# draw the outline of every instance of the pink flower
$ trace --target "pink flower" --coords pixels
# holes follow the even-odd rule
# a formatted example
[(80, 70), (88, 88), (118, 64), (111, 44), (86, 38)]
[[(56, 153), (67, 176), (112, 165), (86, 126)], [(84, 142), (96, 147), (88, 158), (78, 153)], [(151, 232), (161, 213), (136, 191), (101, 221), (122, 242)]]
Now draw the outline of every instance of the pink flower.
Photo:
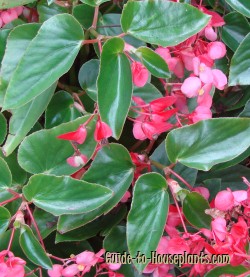
[(75, 131), (59, 135), (59, 136), (56, 137), (63, 140), (68, 140), (76, 142), (79, 144), (83, 144), (87, 136), (87, 130), (85, 126), (83, 125), (82, 125)]
[(168, 62), (168, 61), (171, 57), (171, 56), (170, 52), (168, 48), (159, 47), (154, 51), (161, 56), (165, 61), (167, 64)]
[(190, 248), (187, 243), (186, 240), (180, 237), (174, 237), (176, 238), (171, 238), (168, 242), (168, 253), (171, 254), (184, 254), (184, 252), (190, 253)]
[(209, 107), (203, 106), (197, 106), (193, 113), (190, 115), (190, 119), (191, 119), (193, 123), (195, 123), (199, 121), (212, 118), (212, 113)]
[(48, 270), (48, 275), (51, 277), (61, 277), (62, 275), (63, 266), (58, 264), (54, 264), (52, 268), (53, 269)]
[(211, 224), (212, 228), (212, 229), (214, 233), (220, 241), (223, 241), (226, 237), (227, 232), (226, 227), (226, 220), (223, 218), (217, 217), (219, 218), (214, 219)]
[(225, 74), (220, 70), (216, 69), (214, 69), (212, 70), (213, 78), (213, 83), (217, 89), (222, 90), (224, 89), (227, 83), (227, 78)]
[(210, 194), (208, 189), (204, 187), (196, 187), (192, 190), (199, 193), (200, 194), (207, 200), (209, 199)]
[(111, 264), (112, 263), (108, 264), (109, 269), (113, 271), (119, 270), (121, 266), (121, 264), (119, 263), (115, 263)]
[(216, 41), (217, 42), (212, 42), (208, 44), (208, 54), (211, 59), (216, 60), (214, 59), (219, 59), (225, 56), (226, 54), (226, 48), (224, 43)]
[(128, 191), (126, 191), (124, 195), (120, 201), (121, 203), (125, 203), (128, 202), (128, 199), (131, 198), (131, 193)]
[(80, 272), (80, 271), (77, 264), (72, 264), (66, 267), (62, 270), (62, 276), (65, 277), (73, 277)]
[(104, 140), (102, 139), (106, 139), (111, 136), (112, 136), (112, 131), (108, 124), (105, 123), (105, 122), (98, 120), (96, 124), (96, 126), (94, 134), (94, 139), (98, 142)]
[(220, 209), (218, 210), (224, 211), (231, 210), (233, 208), (234, 204), (234, 196), (231, 190), (229, 189), (227, 190), (223, 190), (218, 193), (215, 198), (215, 208)]
[(149, 73), (147, 69), (144, 65), (139, 62), (134, 61), (131, 66), (132, 73), (132, 77), (134, 85), (138, 87), (143, 87), (146, 83), (148, 79), (149, 75)]
[(199, 58), (195, 57), (193, 60), (193, 64), (194, 74), (198, 76), (203, 83), (208, 84), (212, 83), (213, 81), (213, 76), (211, 68), (206, 65), (206, 64), (201, 62)]
[(25, 275), (25, 271), (24, 267), (26, 263), (27, 262), (18, 257), (15, 257), (13, 253), (9, 251), (4, 250), (0, 252), (0, 276), (3, 277), (24, 277)]
[(184, 95), (185, 95), (189, 98), (196, 97), (198, 94), (202, 84), (200, 79), (197, 77), (187, 77), (189, 78), (185, 79), (181, 87), (181, 90)]
[(82, 155), (77, 155), (70, 157), (67, 159), (67, 163), (73, 167), (78, 167), (85, 164), (88, 160), (88, 159), (85, 155), (81, 154)]

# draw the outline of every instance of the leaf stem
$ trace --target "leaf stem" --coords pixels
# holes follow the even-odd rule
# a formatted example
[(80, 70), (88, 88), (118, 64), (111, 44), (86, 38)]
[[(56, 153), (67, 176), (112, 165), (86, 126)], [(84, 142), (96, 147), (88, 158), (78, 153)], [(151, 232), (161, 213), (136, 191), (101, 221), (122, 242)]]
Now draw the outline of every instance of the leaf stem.
[(99, 6), (96, 6), (95, 8), (93, 20), (92, 24), (92, 28), (95, 29), (96, 29), (96, 27), (98, 19), (99, 10)]
[(164, 170), (166, 175), (169, 175), (169, 173), (173, 174), (175, 176), (181, 181), (192, 191), (193, 189), (193, 187), (184, 179), (182, 177), (169, 167), (168, 167)]
[(12, 228), (12, 229), (10, 238), (7, 250), (9, 253), (13, 240), (15, 231), (15, 227)]

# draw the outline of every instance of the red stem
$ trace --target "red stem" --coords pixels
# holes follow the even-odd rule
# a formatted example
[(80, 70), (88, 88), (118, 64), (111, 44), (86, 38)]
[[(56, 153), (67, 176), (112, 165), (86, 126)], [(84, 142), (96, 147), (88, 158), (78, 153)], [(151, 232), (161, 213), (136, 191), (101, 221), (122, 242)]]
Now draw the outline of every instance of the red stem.
[(11, 246), (13, 241), (15, 230), (14, 226), (12, 229), (10, 238), (8, 246), (7, 251), (10, 251)]
[(166, 171), (168, 171), (175, 176), (181, 181), (192, 191), (193, 189), (193, 187), (184, 179), (178, 174), (170, 168), (168, 167), (167, 166)]
[(4, 206), (4, 205), (9, 203), (17, 199), (21, 198), (21, 196), (19, 195), (17, 196), (16, 196), (7, 200), (4, 201), (0, 203), (0, 206)]
[(93, 21), (92, 24), (92, 28), (96, 29), (97, 22), (98, 18), (99, 10), (99, 6), (96, 6), (95, 8)]
[(31, 211), (28, 204), (26, 204), (26, 207), (32, 222), (36, 231), (40, 242), (44, 250), (45, 250), (45, 247), (41, 234), (37, 224)]

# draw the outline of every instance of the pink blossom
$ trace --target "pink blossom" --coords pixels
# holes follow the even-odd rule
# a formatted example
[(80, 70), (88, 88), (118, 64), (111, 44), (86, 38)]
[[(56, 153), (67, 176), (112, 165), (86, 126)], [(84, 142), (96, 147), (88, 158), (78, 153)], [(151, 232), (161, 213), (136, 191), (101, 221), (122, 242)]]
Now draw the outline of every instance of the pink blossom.
[(77, 155), (70, 157), (67, 159), (67, 163), (73, 167), (78, 167), (85, 164), (88, 160), (88, 159), (85, 155), (81, 154), (82, 155)]
[(234, 204), (234, 196), (231, 190), (227, 189), (229, 190), (223, 190), (218, 193), (215, 198), (215, 208), (220, 209), (218, 210), (224, 211), (231, 210), (233, 208)]
[(183, 83), (181, 87), (181, 92), (189, 98), (191, 98), (197, 96), (202, 85), (201, 80), (197, 77), (188, 77)]
[(206, 64), (201, 62), (199, 58), (195, 57), (193, 60), (193, 64), (194, 74), (198, 76), (203, 83), (208, 84), (213, 82), (213, 76), (211, 68), (206, 65)]
[(179, 78), (183, 78), (184, 76), (184, 65), (182, 61), (179, 57), (175, 57), (168, 59), (168, 62), (167, 63), (170, 71), (171, 71)]
[(208, 54), (211, 59), (216, 60), (214, 59), (219, 59), (225, 56), (226, 54), (226, 48), (224, 43), (216, 41), (217, 42), (212, 42), (208, 44)]
[(207, 39), (211, 41), (215, 41), (217, 38), (217, 34), (213, 28), (214, 27), (209, 26), (205, 28), (205, 36)]
[(175, 103), (176, 99), (176, 97), (174, 96), (166, 96), (164, 97), (158, 98), (154, 100), (153, 100), (149, 103), (150, 109), (153, 112), (161, 112), (167, 108)]
[(72, 264), (66, 267), (62, 270), (62, 276), (65, 277), (73, 277), (80, 272), (80, 271), (77, 264)]
[(147, 69), (144, 65), (139, 62), (134, 61), (131, 66), (132, 73), (132, 77), (134, 85), (138, 87), (143, 87), (146, 83), (148, 79), (149, 75), (149, 73)]
[(62, 275), (63, 266), (58, 264), (54, 264), (52, 268), (53, 269), (48, 270), (48, 275), (51, 277), (61, 277)]
[(128, 191), (126, 191), (124, 195), (120, 201), (121, 203), (125, 203), (128, 202), (128, 199), (131, 198), (131, 193)]
[(217, 89), (222, 90), (224, 89), (227, 83), (227, 78), (226, 76), (221, 70), (217, 69), (213, 69), (212, 71), (213, 79), (213, 83)]
[(168, 249), (167, 249), (169, 254), (184, 254), (184, 252), (190, 253), (190, 248), (187, 243), (186, 240), (180, 237), (174, 237), (176, 238), (171, 238), (168, 242)]
[(205, 106), (197, 106), (193, 113), (190, 115), (190, 119), (191, 119), (193, 123), (195, 123), (199, 121), (212, 118), (212, 113), (209, 107)]
[(195, 187), (193, 191), (200, 193), (207, 201), (209, 198), (210, 194), (208, 189), (204, 187)]
[(121, 266), (121, 264), (119, 263), (115, 263), (111, 264), (112, 263), (108, 264), (109, 269), (113, 271), (119, 270)]
[(68, 140), (77, 142), (79, 144), (83, 144), (87, 136), (87, 130), (85, 126), (84, 125), (80, 125), (80, 127), (75, 131), (59, 135), (59, 136), (56, 137), (63, 140)]
[(24, 267), (26, 263), (27, 262), (18, 257), (15, 257), (13, 253), (9, 251), (4, 250), (0, 252), (0, 276), (3, 277), (24, 277), (25, 275), (25, 271)]
[(102, 121), (98, 120), (96, 124), (96, 126), (94, 134), (94, 139), (98, 142), (104, 139), (106, 139), (111, 136), (112, 136), (112, 130), (109, 126), (109, 125)]
[(171, 57), (171, 56), (170, 52), (168, 48), (160, 47), (159, 47), (154, 51), (161, 56), (165, 61), (167, 64), (168, 62), (168, 61)]
[(217, 217), (219, 218), (214, 219), (211, 224), (212, 228), (212, 230), (219, 240), (222, 241), (226, 238), (227, 231), (226, 228), (226, 220), (223, 218)]
[(232, 192), (234, 197), (234, 205), (237, 205), (246, 200), (247, 200), (247, 191), (241, 190), (237, 190), (239, 191), (234, 191)]

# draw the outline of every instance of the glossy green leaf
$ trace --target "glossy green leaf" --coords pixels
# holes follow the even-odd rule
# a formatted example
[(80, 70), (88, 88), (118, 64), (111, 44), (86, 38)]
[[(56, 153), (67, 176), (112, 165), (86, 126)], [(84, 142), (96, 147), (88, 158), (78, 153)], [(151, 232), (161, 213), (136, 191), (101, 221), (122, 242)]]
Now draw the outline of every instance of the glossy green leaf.
[[(219, 277), (226, 274), (236, 276), (240, 275), (246, 272), (247, 272), (247, 268), (246, 268), (241, 265), (235, 266), (227, 265), (225, 266), (218, 266), (214, 268), (205, 274), (204, 277)], [(245, 277), (247, 277), (246, 275)]]
[(226, 0), (227, 3), (234, 9), (247, 17), (250, 17), (250, 2), (247, 0)]
[(141, 98), (147, 103), (148, 103), (158, 98), (161, 98), (162, 96), (162, 95), (158, 89), (153, 85), (150, 83), (148, 83), (144, 85), (146, 86), (140, 87), (134, 87), (133, 92), (133, 96), (136, 96)]
[(86, 4), (82, 4), (75, 6), (73, 9), (73, 14), (74, 16), (80, 23), (84, 28), (84, 29), (88, 29), (92, 26), (92, 22), (93, 22), (95, 8)]
[(239, 115), (239, 117), (250, 117), (250, 99), (246, 104), (243, 110)]
[(5, 208), (4, 207), (0, 207), (0, 234), (6, 231), (10, 222), (11, 216), (10, 212)]
[(4, 142), (7, 132), (7, 123), (5, 118), (3, 114), (1, 112), (0, 114), (0, 145)]
[(0, 63), (2, 62), (2, 58), (3, 58), (5, 51), (5, 49), (6, 45), (8, 36), (11, 30), (7, 29), (0, 29)]
[(80, 0), (81, 2), (94, 7), (97, 6), (99, 6), (103, 3), (110, 1), (111, 0)]
[(27, 185), (23, 189), (24, 197), (29, 201), (34, 203), (38, 207), (56, 216), (64, 214), (76, 214), (89, 212), (103, 205), (112, 195), (112, 191), (109, 189), (99, 185), (93, 184), (83, 181), (74, 179), (68, 176), (60, 177), (52, 175), (48, 175), (38, 174), (31, 177)]
[[(50, 233), (56, 230), (57, 221), (57, 217), (41, 209), (37, 208), (36, 208), (33, 214), (34, 218), (36, 222), (41, 235), (43, 239), (47, 237)], [(34, 228), (33, 228), (34, 230), (36, 229)]]
[(6, 50), (3, 58), (1, 67), (0, 88), (0, 105), (2, 106), (6, 92), (8, 86), (12, 76), (19, 62), (30, 43), (32, 39), (36, 36), (39, 29), (40, 25), (36, 23), (32, 23), (30, 24), (26, 24), (18, 26), (12, 30), (9, 36), (7, 41)]
[(210, 209), (210, 207), (208, 201), (200, 194), (196, 192), (192, 192), (188, 194), (187, 195), (183, 202), (183, 212), (187, 220), (194, 226), (198, 228), (204, 228), (209, 229), (212, 227), (210, 226), (212, 219), (212, 217), (206, 214), (205, 211), (206, 209)]
[(113, 38), (104, 43), (101, 59), (100, 71), (97, 82), (98, 92), (98, 103), (100, 114), (102, 121), (106, 122), (111, 128), (113, 132), (113, 136), (117, 139), (120, 137), (129, 109), (131, 101), (132, 93), (132, 78), (130, 64), (127, 57), (123, 52), (124, 46), (124, 41), (119, 38)]
[(37, 36), (33, 39), (18, 65), (12, 77), (6, 92), (4, 103), (4, 109), (16, 108), (25, 104), (40, 94), (57, 80), (61, 76), (68, 71), (79, 51), (84, 37), (83, 31), (79, 23), (71, 15), (65, 14), (54, 16), (43, 23)]
[(19, 108), (12, 111), (12, 116), (9, 123), (9, 133), (6, 141), (3, 147), (3, 150), (6, 156), (10, 155), (23, 140), (27, 134), (35, 124), (42, 114), (50, 101), (54, 92), (56, 88), (56, 82), (53, 85), (43, 92), (32, 101)]
[[(162, 235), (168, 212), (169, 198), (167, 191), (167, 184), (165, 179), (158, 173), (149, 173), (141, 176), (137, 181), (135, 185), (131, 209), (128, 215), (127, 228), (127, 239), (129, 251), (132, 257), (136, 257), (137, 251), (139, 251), (149, 259), (151, 256), (151, 251), (155, 251)], [(141, 271), (145, 268), (146, 264), (133, 262), (139, 271)]]
[(226, 24), (223, 26), (222, 33), (222, 39), (224, 43), (234, 51), (236, 51), (236, 50), (244, 38), (250, 31), (250, 25), (249, 23), (244, 16), (239, 13), (235, 12), (234, 12), (227, 14), (224, 18)]
[(40, 266), (46, 269), (51, 269), (52, 267), (52, 263), (50, 259), (47, 255), (45, 251), (42, 247), (41, 245), (34, 235), (32, 231), (28, 225), (24, 225), (21, 227), (21, 231), (19, 239), (20, 245), (27, 258), (35, 264)]
[(58, 91), (53, 97), (50, 103), (49, 104), (45, 114), (45, 127), (48, 128), (52, 128), (66, 122), (72, 121), (77, 118), (81, 116), (81, 114), (74, 106), (74, 100), (72, 96), (70, 94), (65, 91)]
[(244, 176), (248, 179), (250, 179), (250, 169), (244, 166), (240, 165), (237, 165), (221, 170), (213, 170), (213, 169), (208, 172), (199, 172), (197, 179), (197, 182), (202, 182), (205, 180), (217, 178), (221, 179), (221, 190), (225, 190), (229, 188), (233, 190), (246, 190), (247, 188), (246, 184), (244, 184), (242, 180), (242, 176)]
[(14, 196), (8, 192), (7, 189), (11, 186), (12, 180), (12, 176), (9, 168), (7, 164), (4, 160), (5, 159), (0, 158), (0, 173), (1, 171), (0, 178), (0, 202), (1, 202), (10, 198)]
[(202, 30), (207, 24), (210, 17), (206, 15), (191, 5), (179, 3), (175, 3), (168, 1), (147, 1), (130, 1), (125, 5), (122, 13), (121, 22), (122, 28), (124, 32), (132, 35), (133, 36), (146, 42), (164, 46), (172, 46), (176, 45)]
[(59, 5), (53, 3), (53, 1), (50, 2), (52, 3), (47, 3), (47, 1), (46, 0), (42, 0), (41, 2), (40, 0), (37, 6), (37, 10), (39, 17), (39, 22), (43, 22), (47, 20), (53, 16), (58, 14), (67, 13), (68, 11), (68, 9)]
[(250, 83), (250, 69), (249, 65), (250, 61), (250, 51), (249, 47), (250, 41), (250, 32), (244, 39), (241, 43), (239, 47), (237, 49), (231, 61), (229, 77), (229, 84), (230, 86), (237, 85), (249, 85)]
[(80, 69), (78, 77), (79, 83), (82, 89), (85, 90), (89, 97), (95, 101), (97, 101), (97, 83), (96, 85), (98, 74), (99, 74), (100, 64), (99, 60), (95, 59), (93, 59), (89, 61), (85, 63), (84, 63)]
[(201, 170), (209, 170), (214, 165), (231, 160), (243, 153), (250, 145), (250, 139), (249, 135), (250, 127), (250, 120), (245, 118), (221, 118), (219, 119), (214, 119), (204, 120), (192, 125), (174, 130), (169, 133), (166, 139), (166, 148), (170, 161), (174, 163), (177, 161), (187, 166)]
[(0, 9), (6, 9), (18, 6), (19, 6), (25, 5), (36, 1), (38, 0), (10, 0), (12, 1), (8, 0), (0, 0)]
[(142, 62), (147, 69), (155, 76), (161, 78), (170, 78), (171, 74), (170, 74), (168, 66), (164, 59), (156, 53), (151, 49), (146, 47), (141, 47), (137, 49), (135, 53), (142, 61)]
[(0, 154), (0, 158), (1, 156), (7, 164), (11, 172), (12, 178), (12, 184), (15, 185), (22, 185), (26, 182), (27, 178), (27, 173), (22, 169), (18, 163), (17, 159), (17, 155), (16, 152), (14, 152), (10, 155), (7, 157), (5, 157), (1, 150)]
[[(70, 142), (58, 139), (57, 136), (68, 132), (74, 131), (90, 117), (88, 116), (84, 116), (71, 122), (65, 123), (48, 130), (42, 130), (34, 133), (25, 138), (19, 148), (18, 155), (18, 159), (20, 166), (28, 172), (35, 174), (38, 173), (45, 173), (59, 175), (69, 175), (77, 171), (80, 168), (75, 168), (66, 163), (66, 159), (74, 154), (74, 150)], [(90, 159), (95, 149), (97, 144), (93, 138), (93, 135), (95, 127), (95, 118), (87, 125), (87, 137), (84, 143), (78, 146), (79, 150)]]
[(93, 220), (103, 214), (109, 212), (112, 208), (116, 206), (123, 196), (128, 189), (132, 181), (134, 173), (134, 166), (131, 160), (131, 158), (126, 148), (121, 145), (112, 143), (107, 146), (102, 148), (97, 154), (88, 171), (84, 174), (83, 179), (85, 181), (102, 185), (112, 190), (114, 194), (112, 198), (103, 206), (91, 212), (79, 215), (71, 216), (64, 215), (60, 217), (58, 225), (62, 221), (73, 229), (83, 225)]

